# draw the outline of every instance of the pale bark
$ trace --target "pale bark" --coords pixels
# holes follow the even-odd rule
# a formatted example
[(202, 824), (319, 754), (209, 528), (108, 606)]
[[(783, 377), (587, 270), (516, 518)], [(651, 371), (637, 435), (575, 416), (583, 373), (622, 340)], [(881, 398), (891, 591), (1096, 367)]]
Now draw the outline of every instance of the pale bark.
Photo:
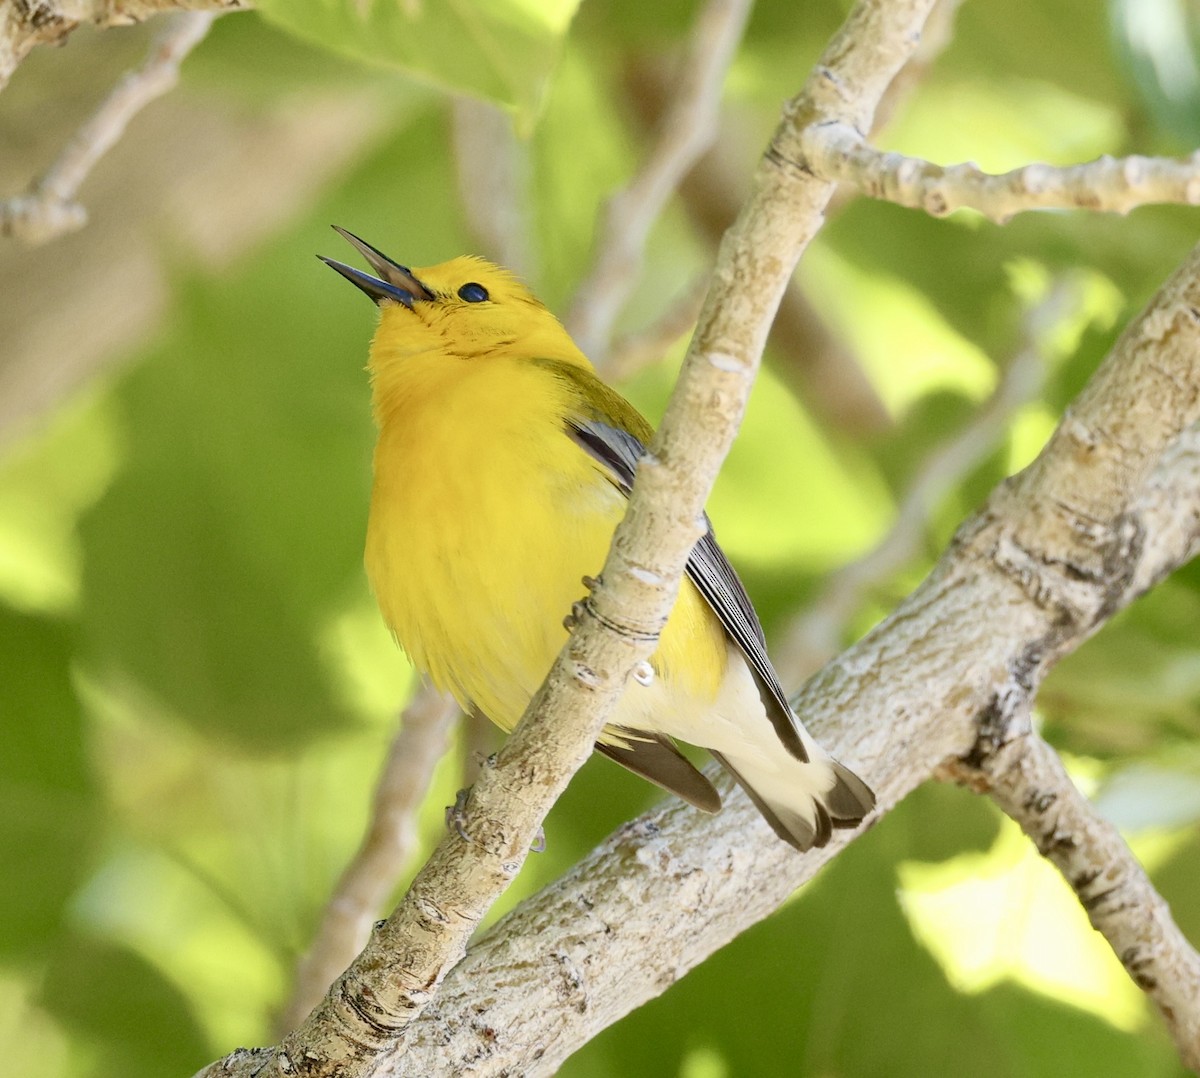
[[(985, 506), (963, 526), (927, 579), (890, 617), (810, 680), (796, 698), (797, 709), (814, 734), (870, 781), (879, 796), (878, 817), (949, 762), (1004, 744), (1014, 717), (1026, 711), (1047, 668), (1200, 547), (1200, 247), (1124, 334), (1033, 465), (999, 486)], [(619, 830), (566, 876), (526, 902), (475, 943), (405, 1040), (404, 1055), (381, 1065), (378, 1074), (451, 1073), (469, 1075), (547, 1075), (579, 1045), (667, 987), (703, 959), (779, 906), (853, 838), (838, 831), (829, 847), (799, 856), (775, 838), (746, 799), (735, 792), (719, 815), (709, 818), (673, 800)], [(1187, 956), (1159, 966), (1160, 977), (1179, 971), (1167, 992), (1181, 1027), (1194, 1030), (1200, 1010)], [(1129, 921), (1148, 916), (1173, 939), (1160, 898), (1153, 896)]]
[(137, 23), (167, 11), (186, 11), (219, 13), (252, 7), (250, 0), (41, 0), (35, 3), (17, 3), (11, 1), (0, 6), (0, 90), (5, 86), (25, 56), (38, 44), (60, 44), (79, 24), (88, 23), (101, 27)]
[(292, 996), (281, 1012), (279, 1027), (284, 1032), (297, 1026), (325, 994), (329, 986), (361, 950), (386, 901), (392, 896), (417, 843), (416, 818), (438, 761), (445, 751), (452, 723), (461, 711), (452, 698), (422, 683), (400, 717), (399, 725), (376, 785), (367, 829), (360, 845), (338, 881), (324, 911), (312, 945), (298, 964)]
[(1156, 203), (1200, 204), (1200, 152), (1183, 159), (1134, 156), (1119, 158), (1105, 156), (1088, 163), (1059, 167), (1035, 162), (1001, 174), (989, 174), (970, 162), (947, 166), (874, 148), (849, 124), (832, 124), (822, 129), (809, 131), (805, 143), (805, 160), (819, 176), (852, 184), (863, 194), (942, 217), (960, 208), (970, 208), (999, 223), (1019, 213), (1037, 209), (1084, 209), (1125, 214), (1136, 207)]

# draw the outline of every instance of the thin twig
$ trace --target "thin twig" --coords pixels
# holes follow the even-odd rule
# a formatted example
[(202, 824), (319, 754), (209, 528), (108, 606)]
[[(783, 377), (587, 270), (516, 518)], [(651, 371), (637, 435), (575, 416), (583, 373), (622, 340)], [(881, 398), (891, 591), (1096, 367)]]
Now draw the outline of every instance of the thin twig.
[(1026, 711), (1022, 722), (970, 760), (959, 760), (947, 765), (944, 773), (990, 796), (1004, 812), (1017, 822), (1044, 857), (1052, 862), (1075, 893), (1094, 927), (1107, 941), (1128, 974), (1156, 1005), (1176, 1044), (1181, 1060), (1190, 1069), (1200, 1072), (1200, 957), (1178, 928), (1164, 899), (1160, 896), (1115, 826), (1098, 814), (1072, 782), (1056, 752), (1033, 731)]
[(354, 857), (343, 872), (327, 904), (312, 945), (298, 965), (292, 996), (282, 1012), (279, 1024), (283, 1032), (292, 1029), (304, 1019), (363, 946), (387, 899), (394, 891), (416, 843), (415, 819), (437, 762), (445, 751), (449, 730), (459, 708), (452, 698), (423, 683), (405, 709), (375, 790), (367, 831)]
[(955, 18), (964, 0), (938, 0), (931, 12), (922, 31), (921, 42), (913, 56), (893, 81), (876, 112), (871, 131), (873, 138), (885, 129), (929, 74), (934, 64), (953, 40)]
[(825, 179), (850, 184), (870, 197), (921, 210), (933, 216), (945, 216), (961, 208), (970, 208), (1000, 224), (1018, 213), (1039, 209), (1084, 209), (1125, 214), (1140, 206), (1157, 203), (1200, 205), (1200, 151), (1184, 159), (1135, 156), (1120, 158), (1105, 156), (1088, 163), (1062, 167), (1034, 163), (1000, 174), (991, 174), (970, 163), (942, 166), (917, 158), (879, 150), (868, 144), (859, 132), (842, 122), (807, 130), (802, 154), (795, 160)]
[(924, 460), (900, 501), (893, 524), (880, 541), (865, 554), (832, 573), (813, 602), (784, 630), (776, 655), (779, 668), (791, 682), (801, 682), (841, 649), (847, 625), (872, 591), (911, 561), (920, 551), (932, 513), (969, 472), (989, 454), (1004, 435), (1013, 415), (1040, 392), (1046, 363), (1045, 337), (1078, 303), (1077, 290), (1067, 282), (1060, 282), (1031, 310), (1025, 320), (1022, 346), (1003, 368), (993, 393), (969, 422)]
[(119, 141), (131, 119), (150, 103), (170, 90), (178, 83), (180, 64), (207, 34), (216, 15), (211, 12), (186, 12), (173, 15), (153, 42), (143, 66), (124, 75), (98, 109), (74, 134), (50, 168), (30, 186), (26, 193), (0, 203), (0, 234), (10, 235), (30, 245), (41, 244), (82, 227), (87, 221), (86, 209), (75, 199), (80, 187), (99, 159)]
[(580, 285), (564, 323), (580, 348), (601, 368), (606, 366), (612, 328), (621, 309), (638, 284), (643, 251), (651, 229), (684, 177), (716, 136), (718, 104), (725, 74), (733, 58), (751, 6), (750, 0), (706, 0), (697, 20), (679, 78), (678, 89), (647, 158), (630, 184), (607, 201), (597, 232), (597, 248), (592, 268)]
[(205, 11), (219, 13), (250, 8), (250, 0), (44, 0), (17, 2), (0, 3), (0, 89), (4, 88), (18, 66), (33, 48), (41, 44), (61, 44), (72, 31), (84, 23), (105, 27), (135, 23), (168, 11)]

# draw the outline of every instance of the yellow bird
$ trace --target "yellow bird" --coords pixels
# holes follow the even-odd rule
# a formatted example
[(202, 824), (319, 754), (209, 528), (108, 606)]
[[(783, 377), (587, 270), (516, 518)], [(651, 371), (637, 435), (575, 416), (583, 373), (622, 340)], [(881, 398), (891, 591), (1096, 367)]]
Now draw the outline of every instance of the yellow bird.
[[(322, 259), (377, 303), (381, 314), (369, 356), (373, 411), (378, 429), (365, 561), (383, 617), (414, 664), (465, 707), (483, 713), (507, 732), (514, 727), (566, 640), (563, 618), (580, 596), (582, 576), (600, 571), (652, 430), (632, 405), (602, 381), (557, 319), (510, 273), (477, 257), (460, 257), (430, 268), (408, 269), (343, 229), (337, 229), (371, 265), (374, 276), (334, 260)], [(748, 597), (710, 529), (690, 554), (686, 577), (651, 661), (653, 677), (630, 682), (596, 747), (601, 753), (710, 813), (720, 809), (720, 797), (707, 778), (676, 749), (675, 737), (705, 748), (736, 778), (780, 837), (801, 851), (828, 842), (832, 827), (853, 827), (873, 808), (875, 798), (865, 783), (821, 749), (795, 716), (765, 650), (763, 632)]]

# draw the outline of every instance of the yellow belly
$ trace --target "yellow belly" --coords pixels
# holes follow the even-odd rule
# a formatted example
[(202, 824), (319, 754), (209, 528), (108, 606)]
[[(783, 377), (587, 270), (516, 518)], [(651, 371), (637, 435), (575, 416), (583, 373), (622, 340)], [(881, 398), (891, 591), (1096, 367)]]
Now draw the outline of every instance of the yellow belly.
[[(415, 664), (467, 706), (475, 706), (504, 729), (512, 729), (566, 640), (562, 619), (583, 593), (582, 576), (598, 574), (626, 501), (595, 462), (566, 435), (563, 420), (570, 403), (561, 384), (538, 367), (511, 360), (477, 362), (413, 359), (411, 391), (397, 395), (391, 415), (384, 415), (377, 449), (366, 557), (367, 570), (384, 617)], [(680, 698), (710, 700), (717, 694), (726, 661), (725, 636), (715, 616), (694, 587), (686, 580), (653, 660), (659, 676)]]

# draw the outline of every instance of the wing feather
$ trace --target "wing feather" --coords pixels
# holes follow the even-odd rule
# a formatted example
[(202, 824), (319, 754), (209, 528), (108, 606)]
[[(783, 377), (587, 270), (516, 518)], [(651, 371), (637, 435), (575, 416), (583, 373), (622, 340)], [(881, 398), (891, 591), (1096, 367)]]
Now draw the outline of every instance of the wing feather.
[[(718, 543), (706, 515), (707, 531), (692, 550), (686, 566), (687, 575), (719, 618), (726, 632), (745, 657), (755, 677), (765, 709), (780, 740), (792, 755), (806, 763), (809, 758), (787, 697), (767, 653), (763, 630), (743, 585)], [(607, 470), (613, 483), (627, 496), (631, 490), (637, 462), (647, 452), (642, 442), (632, 434), (598, 419), (573, 417), (567, 420), (567, 431), (574, 441)]]
[(613, 728), (617, 734), (625, 734), (624, 744), (596, 742), (595, 749), (635, 773), (708, 813), (717, 813), (721, 807), (720, 795), (709, 781), (678, 749), (665, 735), (639, 733), (631, 736), (620, 728)]

